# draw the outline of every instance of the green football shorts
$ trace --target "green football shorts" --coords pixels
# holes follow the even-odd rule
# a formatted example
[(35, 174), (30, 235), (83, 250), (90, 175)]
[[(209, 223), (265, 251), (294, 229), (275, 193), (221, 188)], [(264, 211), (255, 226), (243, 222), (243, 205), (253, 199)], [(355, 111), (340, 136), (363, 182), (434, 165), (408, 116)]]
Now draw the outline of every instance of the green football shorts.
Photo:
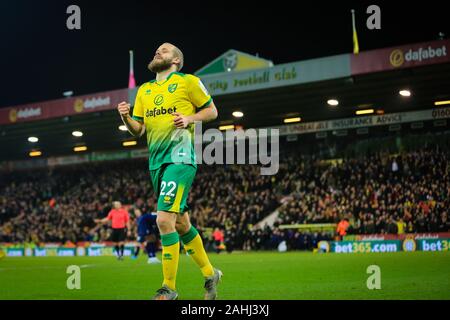
[(179, 164), (167, 163), (155, 170), (150, 170), (150, 174), (153, 187), (157, 196), (157, 210), (176, 213), (182, 213), (188, 211), (187, 200), (188, 194), (194, 179), (197, 170), (194, 166), (187, 164)]

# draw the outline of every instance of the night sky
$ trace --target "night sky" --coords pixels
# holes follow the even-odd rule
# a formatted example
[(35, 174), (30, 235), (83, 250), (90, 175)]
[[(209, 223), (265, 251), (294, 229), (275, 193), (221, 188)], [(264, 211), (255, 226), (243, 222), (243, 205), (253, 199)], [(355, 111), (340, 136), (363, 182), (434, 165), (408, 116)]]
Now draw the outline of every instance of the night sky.
[[(447, 38), (450, 33), (447, 8), (444, 1), (435, 2), (395, 1), (395, 8), (388, 2), (311, 1), (314, 5), (301, 1), (300, 8), (292, 2), (274, 1), (274, 6), (263, 2), (210, 1), (203, 3), (185, 0), (183, 4), (173, 1), (25, 1), (0, 1), (0, 68), (1, 72), (0, 107), (4, 107), (33, 102), (61, 98), (64, 91), (73, 90), (76, 95), (126, 88), (128, 83), (128, 50), (133, 49), (135, 53), (135, 76), (138, 84), (155, 78), (146, 68), (159, 44), (168, 41), (180, 47), (185, 55), (185, 66), (183, 72), (191, 74), (230, 48), (253, 54), (272, 60), (276, 64), (352, 52), (351, 8), (356, 9), (360, 51), (437, 39), (440, 31), (444, 32)], [(367, 16), (366, 9), (369, 4), (378, 4), (381, 9), (381, 30), (369, 30), (365, 27)], [(67, 8), (72, 3), (81, 7), (81, 30), (70, 31), (66, 28)]]

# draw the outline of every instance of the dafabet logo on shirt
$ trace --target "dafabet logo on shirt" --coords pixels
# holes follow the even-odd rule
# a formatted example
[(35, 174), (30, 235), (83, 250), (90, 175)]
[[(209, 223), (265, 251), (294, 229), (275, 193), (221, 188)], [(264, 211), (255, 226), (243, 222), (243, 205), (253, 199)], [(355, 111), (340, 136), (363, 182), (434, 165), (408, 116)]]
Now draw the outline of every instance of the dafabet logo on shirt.
[(154, 99), (154, 101), (155, 105), (159, 106), (160, 105), (164, 102), (164, 98), (162, 94), (157, 95)]
[(146, 110), (145, 116), (148, 117), (155, 117), (160, 115), (171, 114), (176, 111), (177, 108), (175, 107), (166, 108), (162, 107), (158, 108), (154, 107), (156, 108)]

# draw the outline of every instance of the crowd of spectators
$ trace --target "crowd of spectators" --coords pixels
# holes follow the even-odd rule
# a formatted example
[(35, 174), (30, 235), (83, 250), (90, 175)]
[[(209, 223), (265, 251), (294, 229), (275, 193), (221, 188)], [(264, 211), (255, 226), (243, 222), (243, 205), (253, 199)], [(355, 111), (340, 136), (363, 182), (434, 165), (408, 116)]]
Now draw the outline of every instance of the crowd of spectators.
[(295, 191), (291, 194), (292, 200), (281, 206), (278, 224), (322, 223), (336, 222), (343, 218), (347, 218), (349, 222), (348, 234), (363, 234), (444, 232), (448, 230), (448, 211), (450, 207), (450, 153), (431, 149), (391, 156), (380, 154), (354, 159), (348, 159), (336, 165), (315, 166), (316, 171), (308, 177), (300, 176)]
[[(110, 209), (112, 201), (116, 200), (146, 212), (155, 211), (156, 207), (154, 194), (151, 186), (146, 158), (120, 161), (94, 163), (24, 172), (3, 174), (0, 198), (0, 242), (61, 242), (94, 241), (100, 239), (107, 240), (109, 232), (108, 228), (97, 228), (94, 219), (106, 216)], [(278, 206), (278, 196), (270, 191), (276, 179), (272, 177), (259, 178), (259, 171), (249, 166), (220, 166), (215, 168), (201, 166), (190, 194), (192, 220), (194, 224), (203, 227), (235, 226), (236, 231), (248, 225), (256, 223)]]
[[(317, 157), (300, 155), (294, 151), (285, 154), (280, 158), (280, 171), (274, 176), (262, 176), (258, 165), (199, 165), (199, 169), (188, 199), (192, 221), (201, 230), (220, 228), (224, 234), (224, 243), (227, 250), (262, 250), (275, 249), (284, 240), (290, 249), (311, 249), (321, 240), (331, 240), (335, 235), (322, 232), (300, 232), (295, 229), (280, 229), (282, 224), (337, 223), (343, 219), (349, 222), (346, 234), (394, 234), (418, 232), (449, 232), (448, 211), (450, 207), (450, 154), (438, 148), (428, 148), (420, 151), (405, 152), (395, 156), (381, 153), (332, 161), (326, 161)], [(116, 200), (144, 211), (155, 211), (155, 199), (151, 185), (146, 159), (109, 161), (26, 171), (2, 173), (0, 183), (0, 242), (67, 242), (107, 240), (109, 233), (108, 227), (95, 228), (94, 218), (103, 218), (111, 208), (111, 203)], [(257, 229), (253, 226), (275, 210), (279, 210), (279, 214), (273, 226), (264, 225)]]

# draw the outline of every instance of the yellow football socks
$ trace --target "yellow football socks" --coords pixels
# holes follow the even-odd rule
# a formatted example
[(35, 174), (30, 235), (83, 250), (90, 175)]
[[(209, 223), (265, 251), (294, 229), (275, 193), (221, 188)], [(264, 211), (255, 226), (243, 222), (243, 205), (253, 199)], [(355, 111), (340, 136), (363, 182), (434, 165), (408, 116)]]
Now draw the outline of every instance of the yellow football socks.
[(214, 270), (209, 260), (205, 250), (203, 244), (202, 240), (196, 229), (192, 225), (190, 229), (186, 234), (181, 236), (181, 240), (182, 240), (187, 253), (191, 256), (197, 265), (199, 266), (204, 277), (208, 277), (214, 275)]
[(176, 278), (178, 266), (180, 246), (179, 240), (179, 236), (177, 232), (174, 232), (169, 234), (161, 235), (162, 249), (162, 260), (163, 274), (164, 278), (163, 285), (165, 285), (174, 291), (176, 288)]

